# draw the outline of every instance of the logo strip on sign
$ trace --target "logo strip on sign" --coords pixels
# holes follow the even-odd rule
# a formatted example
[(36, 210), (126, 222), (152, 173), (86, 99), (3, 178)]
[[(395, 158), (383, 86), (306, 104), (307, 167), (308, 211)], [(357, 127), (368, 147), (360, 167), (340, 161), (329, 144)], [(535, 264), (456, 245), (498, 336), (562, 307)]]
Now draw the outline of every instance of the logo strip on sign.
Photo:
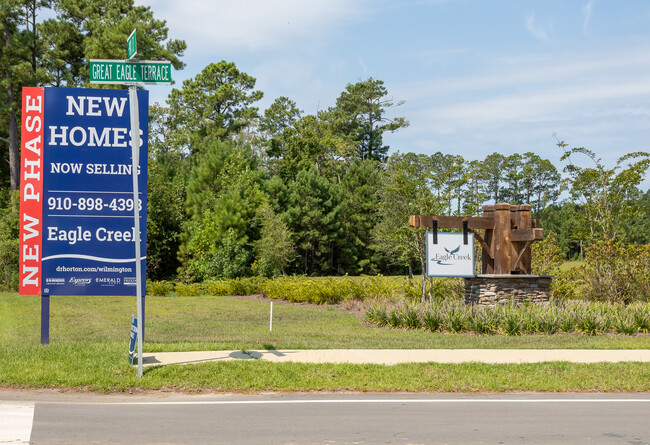
[(44, 139), (44, 89), (39, 87), (24, 87), (23, 92), (21, 144), (21, 170), (20, 174), (21, 184), (20, 215), (20, 240), (21, 244), (19, 262), (19, 294), (24, 295), (41, 295), (41, 268), (43, 213), (42, 201), (43, 197), (43, 176), (42, 172)]

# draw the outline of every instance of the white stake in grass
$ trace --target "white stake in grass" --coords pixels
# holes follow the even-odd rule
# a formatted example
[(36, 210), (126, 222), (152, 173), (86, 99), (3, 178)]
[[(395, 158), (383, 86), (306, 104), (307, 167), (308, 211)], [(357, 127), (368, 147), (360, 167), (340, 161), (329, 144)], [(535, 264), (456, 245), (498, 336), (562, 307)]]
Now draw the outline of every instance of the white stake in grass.
[(273, 302), (271, 302), (270, 305), (270, 332), (272, 332), (273, 310)]

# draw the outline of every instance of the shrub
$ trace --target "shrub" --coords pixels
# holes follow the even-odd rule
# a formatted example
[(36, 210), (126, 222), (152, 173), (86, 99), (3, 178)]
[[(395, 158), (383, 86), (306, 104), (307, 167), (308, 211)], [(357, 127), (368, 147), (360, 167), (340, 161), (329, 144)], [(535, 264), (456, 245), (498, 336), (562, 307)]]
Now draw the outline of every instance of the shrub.
[(445, 330), (455, 333), (460, 333), (467, 330), (467, 314), (465, 304), (459, 304), (456, 302), (448, 302), (442, 306), (443, 310), (443, 321)]
[(638, 304), (634, 306), (631, 306), (631, 311), (632, 309), (639, 332), (648, 333), (650, 330), (650, 308), (646, 305), (642, 304)]
[(19, 221), (20, 191), (0, 190), (0, 201), (2, 204), (2, 212), (0, 212), (0, 290), (7, 291), (17, 291), (19, 286)]
[(411, 304), (407, 304), (402, 306), (400, 311), (401, 321), (402, 326), (409, 329), (416, 329), (420, 328), (422, 324), (419, 318), (418, 310), (416, 306)]
[(442, 317), (440, 311), (436, 308), (432, 306), (427, 306), (422, 311), (422, 324), (424, 328), (432, 332), (436, 332), (440, 330), (443, 324)]
[(198, 283), (184, 284), (186, 283), (176, 283), (175, 288), (176, 294), (179, 296), (194, 296), (205, 295), (206, 291), (203, 285)]
[(207, 281), (203, 283), (203, 285), (209, 295), (217, 296), (221, 296), (232, 295), (232, 287), (230, 283), (231, 280), (215, 280), (213, 281)]
[(498, 316), (495, 309), (486, 307), (473, 306), (469, 309), (468, 320), (469, 326), (471, 330), (478, 334), (487, 335), (495, 333), (498, 328)]
[(626, 310), (619, 310), (616, 315), (614, 321), (614, 328), (617, 333), (628, 335), (632, 335), (636, 334), (639, 330), (639, 326), (636, 318), (634, 313)]
[(402, 322), (401, 318), (400, 309), (399, 307), (394, 307), (396, 308), (391, 309), (388, 315), (388, 323), (391, 327), (395, 328), (399, 328), (402, 327)]
[(532, 259), (531, 263), (532, 269), (532, 273), (540, 275), (548, 275), (556, 272), (561, 262), (561, 258), (562, 250), (559, 245), (557, 235), (552, 231), (551, 231), (545, 235), (543, 240), (532, 244)]
[(365, 316), (365, 320), (371, 323), (376, 324), (380, 326), (388, 326), (388, 317), (386, 309), (384, 306), (378, 304), (374, 304), (366, 310)]
[(524, 323), (521, 312), (517, 306), (512, 304), (500, 307), (500, 327), (504, 334), (512, 336), (521, 335)]
[[(350, 293), (352, 298), (358, 299), (369, 298), (392, 298), (398, 290), (399, 286), (394, 279), (380, 275), (364, 277), (362, 281), (362, 286), (355, 285), (351, 286)], [(355, 284), (351, 280), (347, 280), (350, 285)]]
[(599, 301), (620, 302), (629, 303), (633, 301), (650, 301), (650, 245), (635, 245), (625, 246), (612, 239), (606, 238), (593, 243), (586, 251), (586, 267), (582, 268), (582, 275), (586, 288), (585, 296), (589, 299)]
[(531, 311), (534, 317), (535, 332), (541, 333), (549, 335), (554, 334), (560, 330), (562, 326), (562, 311), (552, 305), (533, 311)]
[(604, 333), (609, 328), (609, 322), (606, 313), (603, 313), (597, 306), (585, 304), (578, 304), (575, 308), (574, 316), (576, 321), (576, 330), (586, 335), (596, 335)]
[(174, 290), (174, 284), (170, 282), (162, 280), (164, 281), (155, 281), (147, 283), (147, 294), (154, 296), (167, 296), (171, 295)]

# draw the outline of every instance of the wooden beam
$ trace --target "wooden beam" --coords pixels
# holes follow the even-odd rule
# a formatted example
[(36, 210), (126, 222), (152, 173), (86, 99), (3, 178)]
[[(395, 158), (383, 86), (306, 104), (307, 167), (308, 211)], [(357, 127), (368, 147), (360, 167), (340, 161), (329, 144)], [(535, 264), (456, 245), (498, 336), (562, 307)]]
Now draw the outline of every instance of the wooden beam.
[[(517, 266), (522, 258), (526, 250), (531, 244), (534, 240), (530, 240), (528, 241), (527, 241), (524, 247), (519, 253), (514, 263), (513, 267), (516, 271)], [(531, 270), (527, 270), (527, 266), (522, 264), (522, 268), (526, 274), (531, 274)]]
[(438, 221), (438, 228), (457, 228), (459, 229), (463, 227), (463, 222), (467, 220), (469, 228), (476, 229), (490, 229), (494, 228), (494, 221), (492, 218), (478, 217), (460, 217), (444, 216), (422, 215), (411, 215), (409, 218), (409, 225), (412, 227), (422, 227), (431, 228), (434, 219)]
[(490, 259), (493, 259), (493, 256), (491, 250), (489, 246), (480, 234), (478, 234), (475, 230), (471, 229), (468, 229), (468, 231), (474, 234), (476, 239), (478, 240), (482, 247), (484, 251)]
[(514, 242), (523, 242), (539, 240), (543, 240), (543, 229), (539, 228), (529, 229), (531, 228), (525, 228), (523, 229), (517, 229), (511, 230), (511, 235), (510, 240)]

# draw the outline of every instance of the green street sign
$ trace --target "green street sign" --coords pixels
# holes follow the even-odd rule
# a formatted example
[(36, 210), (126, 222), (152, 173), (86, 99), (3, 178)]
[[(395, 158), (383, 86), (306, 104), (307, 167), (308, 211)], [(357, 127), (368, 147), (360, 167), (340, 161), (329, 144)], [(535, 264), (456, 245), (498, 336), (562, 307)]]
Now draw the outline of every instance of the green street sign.
[(133, 59), (137, 53), (137, 49), (136, 30), (134, 29), (127, 39), (127, 47), (128, 59)]
[(167, 61), (141, 61), (90, 59), (89, 63), (91, 84), (132, 84), (136, 83), (141, 84), (171, 84), (171, 62)]

